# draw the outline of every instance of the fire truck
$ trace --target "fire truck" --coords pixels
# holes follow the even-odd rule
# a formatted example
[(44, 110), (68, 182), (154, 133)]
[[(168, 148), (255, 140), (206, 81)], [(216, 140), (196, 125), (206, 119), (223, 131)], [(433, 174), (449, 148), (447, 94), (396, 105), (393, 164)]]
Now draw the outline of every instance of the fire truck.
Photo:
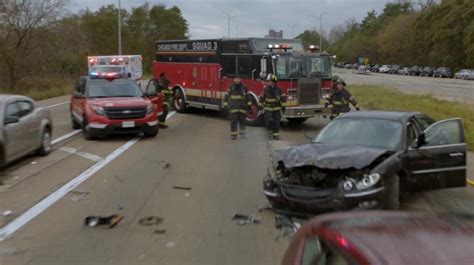
[(112, 65), (123, 66), (125, 70), (127, 76), (132, 79), (140, 85), (140, 83), (143, 77), (142, 60), (142, 55), (110, 55), (108, 56), (90, 56), (87, 58), (88, 62), (89, 75), (90, 74), (93, 66), (99, 66)]
[(327, 115), (331, 112), (331, 107), (326, 103), (326, 99), (332, 86), (331, 62), (328, 54), (317, 52), (317, 46), (311, 46), (311, 51), (305, 51), (300, 40), (290, 39), (243, 38), (241, 39), (180, 40), (156, 42), (156, 59), (153, 63), (153, 75), (157, 80), (162, 72), (166, 73), (174, 92), (173, 106), (179, 112), (185, 112), (188, 107), (193, 107), (219, 110), (223, 110), (223, 99), (235, 77), (241, 78), (243, 84), (248, 88), (252, 98), (252, 106), (247, 117), (247, 122), (251, 125), (260, 125), (263, 111), (259, 108), (258, 99), (263, 90), (264, 82), (268, 75), (275, 74), (278, 79), (278, 85), (287, 95), (287, 105), (281, 115), (291, 123), (301, 123), (314, 116)]

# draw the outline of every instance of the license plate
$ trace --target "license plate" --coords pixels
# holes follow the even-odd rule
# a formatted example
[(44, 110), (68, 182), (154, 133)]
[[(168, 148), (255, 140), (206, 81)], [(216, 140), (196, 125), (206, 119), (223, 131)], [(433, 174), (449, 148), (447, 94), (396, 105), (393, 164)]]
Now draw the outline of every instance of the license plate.
[(127, 122), (122, 122), (122, 128), (131, 128), (135, 127), (135, 122), (133, 121), (125, 121)]

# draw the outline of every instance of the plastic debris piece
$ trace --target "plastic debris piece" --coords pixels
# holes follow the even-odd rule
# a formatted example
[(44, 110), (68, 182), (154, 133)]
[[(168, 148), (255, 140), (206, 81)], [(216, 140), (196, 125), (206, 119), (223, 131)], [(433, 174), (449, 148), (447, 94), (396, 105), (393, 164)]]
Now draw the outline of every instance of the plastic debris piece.
[(148, 216), (150, 217), (145, 217), (140, 219), (139, 222), (140, 225), (147, 226), (158, 225), (162, 223), (163, 222), (163, 218), (155, 216)]
[(115, 175), (114, 177), (120, 182), (124, 182), (125, 180), (124, 179), (119, 177), (120, 176)]
[(112, 228), (116, 226), (124, 217), (116, 214), (113, 215), (105, 217), (97, 216), (87, 216), (84, 220), (84, 225), (87, 226), (91, 227), (104, 226), (108, 226), (108, 228)]
[(188, 193), (187, 191), (185, 194), (185, 197), (189, 197), (190, 195), (189, 191)]
[(173, 189), (184, 190), (188, 190), (188, 191), (192, 189), (192, 187), (178, 186), (173, 186)]
[(36, 161), (32, 161), (31, 164), (34, 165), (38, 163)]
[(1, 215), (4, 216), (8, 216), (12, 214), (12, 210), (6, 210), (2, 212)]
[(156, 229), (155, 231), (154, 229), (154, 234), (162, 234), (166, 233), (166, 230), (162, 229)]
[(260, 223), (260, 218), (259, 218), (256, 216), (248, 215), (237, 213), (231, 218), (239, 225), (253, 224), (257, 224)]

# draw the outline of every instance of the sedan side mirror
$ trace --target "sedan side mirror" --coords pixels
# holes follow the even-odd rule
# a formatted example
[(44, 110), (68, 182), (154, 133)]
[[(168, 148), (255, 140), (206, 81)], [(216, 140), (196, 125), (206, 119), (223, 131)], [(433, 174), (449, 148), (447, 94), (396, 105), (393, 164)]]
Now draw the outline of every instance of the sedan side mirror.
[(10, 124), (17, 123), (19, 122), (19, 118), (15, 116), (9, 116), (4, 119), (4, 123), (5, 125)]

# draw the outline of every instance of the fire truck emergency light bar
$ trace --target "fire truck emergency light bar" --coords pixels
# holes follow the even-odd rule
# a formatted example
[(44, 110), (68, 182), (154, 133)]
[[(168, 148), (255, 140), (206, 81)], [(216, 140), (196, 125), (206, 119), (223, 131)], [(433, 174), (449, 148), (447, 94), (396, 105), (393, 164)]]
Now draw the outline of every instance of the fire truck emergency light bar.
[(271, 51), (275, 49), (278, 50), (282, 50), (286, 51), (292, 49), (292, 47), (287, 44), (270, 44), (266, 47)]

